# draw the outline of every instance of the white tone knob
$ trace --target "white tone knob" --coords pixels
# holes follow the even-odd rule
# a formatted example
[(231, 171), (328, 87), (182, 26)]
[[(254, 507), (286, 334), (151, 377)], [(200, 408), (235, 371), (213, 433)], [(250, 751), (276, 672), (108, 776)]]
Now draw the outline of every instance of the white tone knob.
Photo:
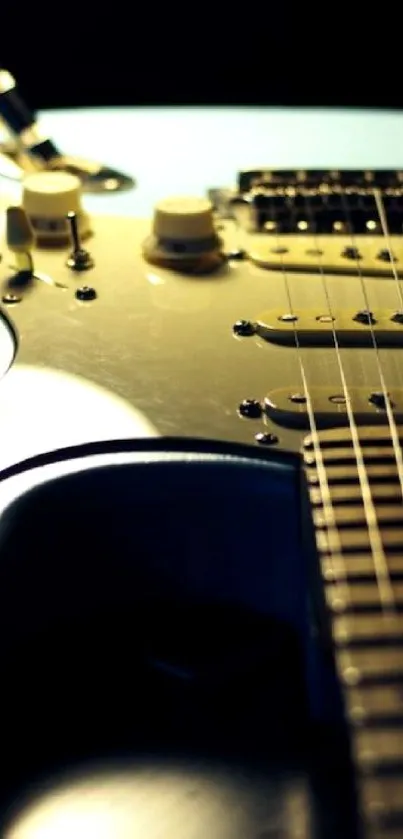
[(70, 227), (66, 217), (68, 212), (74, 211), (78, 219), (80, 235), (85, 236), (89, 231), (89, 220), (81, 205), (81, 181), (74, 175), (63, 172), (50, 172), (46, 171), (30, 174), (23, 180), (23, 190), (22, 205), (30, 220), (37, 239), (65, 238), (69, 242), (70, 238)]
[(222, 264), (221, 240), (218, 236), (214, 225), (213, 208), (211, 202), (205, 198), (187, 197), (171, 197), (160, 202), (155, 206), (152, 232), (143, 245), (143, 252), (147, 261), (174, 270), (205, 273), (214, 270)]
[(23, 181), (23, 206), (29, 216), (41, 216), (45, 218), (64, 218), (69, 211), (80, 212), (81, 208), (81, 192), (80, 181), (76, 176), (62, 172), (39, 172), (28, 175)]
[(155, 208), (154, 214), (153, 231), (155, 236), (160, 239), (176, 240), (185, 242), (191, 240), (202, 240), (216, 235), (213, 220), (212, 204), (207, 199), (187, 197), (172, 197), (159, 202)]

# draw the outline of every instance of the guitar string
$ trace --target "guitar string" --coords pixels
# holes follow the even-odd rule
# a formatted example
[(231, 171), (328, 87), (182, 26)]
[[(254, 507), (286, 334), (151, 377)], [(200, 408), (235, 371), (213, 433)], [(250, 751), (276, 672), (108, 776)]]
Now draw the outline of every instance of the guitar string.
[[(350, 592), (350, 586), (347, 575), (346, 564), (343, 559), (339, 529), (336, 522), (334, 508), (317, 429), (316, 421), (304, 366), (298, 332), (298, 320), (293, 322), (295, 344), (305, 396), (313, 446), (315, 456), (316, 470), (318, 478), (322, 503), (322, 508), (325, 512), (324, 521), (328, 543), (328, 550), (320, 558), (321, 573), (325, 584), (330, 582), (336, 596), (330, 602), (330, 608), (333, 613), (344, 609), (344, 604), (349, 600)], [(291, 292), (288, 277), (284, 264), (284, 257), (281, 255), (281, 266), (290, 313), (294, 314)], [(349, 674), (355, 672), (354, 662), (350, 659), (350, 663), (341, 664), (339, 660), (335, 662), (340, 670), (340, 678), (348, 684)], [(328, 563), (328, 575), (323, 568), (323, 561), (324, 557)], [(334, 563), (334, 550), (336, 551), (338, 559), (337, 568)], [(333, 542), (333, 551), (331, 547), (330, 534), (332, 534)], [(276, 237), (279, 244), (278, 233)]]
[[(371, 489), (351, 400), (340, 348), (326, 275), (322, 262), (317, 236), (314, 230), (314, 220), (308, 198), (305, 196), (305, 204), (313, 230), (313, 240), (315, 244), (315, 250), (319, 252), (317, 256), (317, 263), (330, 320), (334, 349), (345, 401), (349, 428), (351, 436), (363, 503), (371, 552), (382, 606), (384, 610), (393, 611), (395, 607), (394, 595), (386, 557), (379, 529), (375, 506), (373, 501)], [(343, 556), (340, 552), (340, 558), (343, 564)]]
[[(359, 467), (360, 481), (361, 486), (361, 476), (364, 475), (365, 485), (368, 490), (371, 515), (369, 519), (375, 518), (375, 543), (368, 527), (375, 572), (378, 579), (378, 588), (383, 608), (387, 607), (387, 614), (396, 617), (396, 606), (392, 584), (387, 561), (380, 535), (377, 517), (366, 467), (363, 460), (363, 471)], [(369, 318), (372, 344), (376, 355), (376, 361), (384, 399), (401, 488), (403, 493), (402, 470), (402, 453), (391, 400), (389, 400), (376, 337), (371, 318)], [(403, 311), (403, 304), (402, 291), (393, 257), (386, 214), (380, 192), (374, 191), (375, 200), (385, 240), (386, 240), (398, 294), (401, 304), (399, 311)], [(353, 424), (349, 421), (354, 445), (354, 437), (358, 436), (358, 449), (354, 446), (358, 466), (363, 457), (353, 411), (349, 399), (348, 410), (353, 420)], [(356, 260), (360, 284), (367, 312), (369, 312), (368, 298), (366, 284), (358, 260)], [(341, 363), (341, 357), (336, 330), (332, 320), (335, 346), (339, 366)], [(327, 300), (330, 302), (323, 266), (319, 264)], [(347, 221), (351, 223), (351, 216), (343, 194), (342, 199), (343, 207), (347, 212)], [(362, 801), (360, 809), (364, 819), (367, 808)], [(352, 231), (352, 245), (356, 246), (355, 236)], [(340, 365), (340, 374), (344, 381), (344, 370)], [(379, 538), (381, 551), (375, 551)], [(352, 672), (356, 669), (352, 663)], [(343, 388), (347, 382), (343, 382)], [(351, 224), (350, 229), (354, 231)]]
[[(378, 371), (393, 447), (401, 493), (403, 499), (403, 459), (398, 430), (392, 404), (387, 389), (374, 327), (370, 317), (369, 320), (372, 346), (375, 353)], [(383, 236), (386, 242), (398, 297), (400, 304), (400, 311), (403, 311), (403, 296), (400, 281), (393, 257), (386, 214), (380, 191), (375, 189), (373, 193)], [(345, 196), (342, 194), (342, 202), (345, 216), (350, 232), (350, 237), (353, 248), (357, 247), (356, 238), (354, 234), (351, 216)], [(356, 259), (356, 266), (367, 312), (370, 310), (366, 284), (358, 257)]]
[[(315, 459), (316, 469), (319, 485), (319, 490), (322, 503), (322, 509), (327, 511), (324, 517), (324, 527), (327, 538), (327, 544), (335, 543), (337, 554), (341, 557), (341, 543), (339, 531), (336, 522), (332, 498), (326, 472), (311, 396), (304, 364), (299, 336), (298, 317), (294, 311), (289, 279), (284, 263), (284, 258), (281, 253), (280, 260), (283, 280), (290, 313), (297, 318), (292, 323), (296, 353), (306, 405), (310, 432)], [(349, 586), (344, 566), (341, 568), (342, 574), (335, 572), (332, 550), (327, 550), (326, 557), (330, 562), (331, 581), (336, 589), (338, 602), (344, 603), (349, 592)], [(275, 237), (279, 250), (281, 247), (281, 242), (277, 226), (275, 226)], [(274, 206), (271, 202), (273, 218), (275, 218)]]
[(400, 311), (403, 311), (403, 292), (393, 256), (388, 225), (387, 218), (381, 193), (379, 189), (374, 188), (373, 192), (380, 222), (384, 238), (386, 243), (393, 274), (397, 289), (398, 296), (400, 304)]
[[(376, 332), (370, 316), (368, 321), (371, 337), (372, 347), (375, 353), (377, 369), (389, 427), (397, 469), (401, 493), (403, 499), (403, 459), (399, 436), (393, 409), (392, 402), (389, 396), (383, 370), (376, 336)], [(382, 211), (383, 207), (380, 195), (378, 197), (381, 202), (380, 213), (375, 193), (374, 195), (378, 213), (380, 219), (384, 237), (387, 242), (392, 267), (399, 296), (401, 300), (401, 309), (403, 312), (403, 297), (399, 279), (393, 259), (387, 227), (386, 214), (383, 213), (383, 221), (382, 218)], [(342, 195), (342, 202), (344, 215), (350, 232), (350, 240), (353, 248), (358, 251), (355, 234), (354, 236), (351, 214), (345, 195)], [(359, 258), (355, 258), (355, 262), (367, 313), (370, 311), (370, 306), (366, 283), (362, 271)]]
[[(375, 353), (377, 368), (388, 421), (396, 464), (401, 493), (403, 499), (403, 463), (402, 452), (392, 402), (389, 398), (387, 387), (381, 361), (375, 330), (370, 316), (368, 321), (370, 330), (372, 347)], [(374, 191), (375, 202), (384, 237), (386, 241), (398, 294), (401, 304), (401, 310), (403, 310), (403, 299), (401, 286), (393, 258), (386, 216), (380, 192)], [(350, 234), (351, 245), (358, 252), (357, 244), (352, 222), (352, 218), (345, 195), (342, 193), (342, 202), (344, 214)], [(370, 307), (366, 284), (362, 271), (359, 258), (355, 258), (357, 273), (359, 278), (366, 309), (369, 313)]]
[[(308, 388), (302, 359), (297, 327), (298, 321), (293, 324), (303, 384), (307, 400), (307, 404), (315, 451), (318, 475), (320, 480), (322, 501), (327, 508), (326, 523), (333, 525), (334, 532), (338, 535), (338, 529), (335, 525), (335, 516), (326, 473), (323, 462), (322, 454), (316, 431), (316, 422)], [(365, 465), (362, 455), (362, 451), (352, 408), (334, 322), (331, 320), (333, 336), (340, 376), (342, 381), (354, 450), (357, 462), (361, 489), (364, 483), (365, 493), (363, 493), (364, 509), (368, 509), (365, 503), (365, 494), (369, 494), (372, 512), (375, 516), (376, 532), (379, 538), (379, 528)], [(387, 564), (382, 545), (380, 554), (377, 554), (377, 539), (370, 539), (375, 571), (378, 578), (378, 585), (381, 597), (382, 607), (387, 606), (389, 613), (394, 605), (394, 598)], [(374, 348), (377, 354), (377, 361), (383, 392), (386, 396), (385, 405), (391, 410), (388, 399), (374, 331), (370, 329)], [(319, 257), (318, 266), (324, 291), (328, 306), (330, 317), (333, 318), (331, 301), (322, 262)], [(287, 295), (291, 312), (294, 313), (288, 279), (282, 258), (281, 260)], [(345, 564), (342, 553), (338, 551), (343, 573), (343, 593), (349, 591)], [(367, 310), (369, 310), (365, 284), (359, 267), (360, 283)], [(317, 251), (317, 238), (314, 234), (314, 240)], [(392, 419), (391, 427), (395, 425), (393, 412)], [(311, 206), (307, 207), (311, 217)], [(343, 596), (340, 604), (343, 609)], [(341, 587), (339, 583), (337, 589), (338, 593)], [(339, 576), (335, 579), (340, 583)], [(358, 449), (356, 444), (358, 437)], [(329, 511), (331, 514), (329, 523)], [(333, 611), (335, 605), (333, 600)]]
[[(403, 316), (403, 296), (402, 283), (396, 267), (391, 245), (390, 235), (385, 208), (381, 193), (379, 189), (374, 189), (374, 196), (378, 214), (384, 238), (385, 239), (388, 252), (398, 298), (400, 306), (399, 311)], [(396, 449), (399, 453), (398, 461), (399, 479), (403, 498), (403, 455), (399, 435), (392, 408), (390, 407), (392, 413), (393, 423), (393, 432)]]

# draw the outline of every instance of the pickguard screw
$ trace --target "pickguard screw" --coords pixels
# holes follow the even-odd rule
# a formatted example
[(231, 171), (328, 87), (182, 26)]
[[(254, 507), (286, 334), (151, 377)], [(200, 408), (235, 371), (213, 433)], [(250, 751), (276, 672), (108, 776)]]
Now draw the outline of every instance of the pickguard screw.
[(243, 319), (239, 319), (241, 320), (237, 320), (233, 326), (233, 331), (236, 335), (243, 336), (250, 336), (254, 334), (255, 330), (254, 325), (250, 321)]
[(259, 418), (262, 413), (262, 407), (259, 401), (255, 399), (251, 398), (247, 398), (242, 401), (239, 407), (239, 413), (243, 416), (249, 418)]
[(96, 290), (92, 287), (88, 286), (84, 286), (77, 289), (75, 293), (76, 298), (82, 301), (89, 301), (94, 300), (97, 296)]
[(401, 324), (403, 324), (403, 311), (396, 311), (391, 318), (392, 321)]
[(279, 442), (279, 438), (275, 434), (268, 432), (258, 432), (255, 436), (255, 441), (259, 444), (264, 446), (273, 445)]
[(290, 400), (294, 403), (301, 404), (305, 404), (307, 400), (306, 396), (302, 394), (298, 393), (297, 393), (290, 395)]
[(10, 293), (8, 293), (4, 295), (3, 294), (2, 301), (5, 305), (13, 305), (18, 303), (21, 302), (22, 298), (21, 296)]

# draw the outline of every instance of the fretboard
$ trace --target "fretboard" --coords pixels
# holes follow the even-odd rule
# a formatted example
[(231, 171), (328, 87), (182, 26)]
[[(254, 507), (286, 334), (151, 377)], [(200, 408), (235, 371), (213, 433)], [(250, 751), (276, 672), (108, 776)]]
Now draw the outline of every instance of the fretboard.
[[(396, 839), (403, 836), (403, 512), (401, 474), (388, 427), (359, 428), (358, 460), (349, 429), (339, 429), (317, 433), (315, 446), (312, 436), (304, 441), (303, 455), (326, 600), (329, 610), (336, 666), (342, 688), (358, 794), (358, 805), (365, 839)], [(403, 428), (397, 432), (403, 442)]]

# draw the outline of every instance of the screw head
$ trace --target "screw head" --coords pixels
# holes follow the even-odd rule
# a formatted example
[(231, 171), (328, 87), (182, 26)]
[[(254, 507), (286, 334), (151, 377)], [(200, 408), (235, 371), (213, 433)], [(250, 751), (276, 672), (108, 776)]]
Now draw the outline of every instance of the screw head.
[(391, 318), (392, 321), (401, 324), (403, 324), (403, 311), (396, 311)]
[(291, 402), (298, 404), (304, 404), (308, 401), (305, 395), (300, 393), (296, 393), (294, 394), (293, 394), (289, 397)]
[(2, 300), (3, 304), (8, 305), (14, 305), (20, 302), (21, 302), (22, 298), (21, 296), (11, 293), (7, 293), (2, 296)]
[(233, 330), (234, 334), (241, 336), (250, 336), (254, 334), (255, 330), (254, 325), (250, 321), (243, 319), (238, 319), (233, 326)]
[(239, 412), (243, 417), (250, 418), (259, 418), (262, 413), (262, 407), (259, 401), (255, 399), (251, 398), (247, 398), (242, 401), (239, 407)]
[(97, 296), (97, 292), (96, 292), (95, 288), (88, 286), (84, 286), (77, 289), (75, 293), (76, 298), (82, 301), (90, 301), (94, 300)]
[(279, 438), (275, 434), (268, 432), (258, 432), (255, 436), (255, 441), (259, 444), (265, 446), (273, 445), (279, 442)]

